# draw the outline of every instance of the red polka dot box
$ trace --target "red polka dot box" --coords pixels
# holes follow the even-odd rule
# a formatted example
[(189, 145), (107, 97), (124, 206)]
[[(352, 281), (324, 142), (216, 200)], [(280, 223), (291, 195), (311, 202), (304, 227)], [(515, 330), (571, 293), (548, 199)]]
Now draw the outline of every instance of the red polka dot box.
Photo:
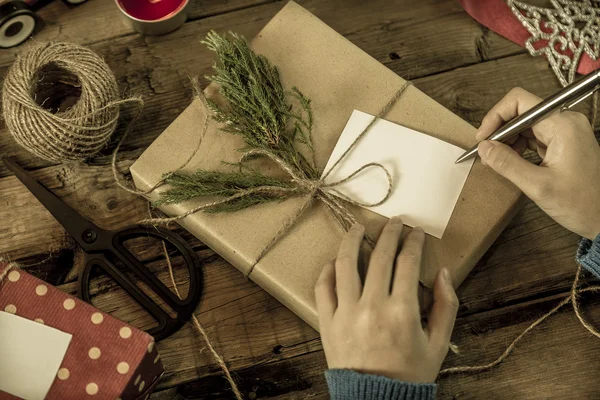
[[(0, 262), (0, 310), (56, 329), (72, 335), (70, 343), (46, 397), (49, 400), (111, 399), (147, 399), (164, 371), (163, 366), (151, 336), (116, 319), (9, 264)], [(19, 398), (0, 390), (0, 400), (11, 400)]]

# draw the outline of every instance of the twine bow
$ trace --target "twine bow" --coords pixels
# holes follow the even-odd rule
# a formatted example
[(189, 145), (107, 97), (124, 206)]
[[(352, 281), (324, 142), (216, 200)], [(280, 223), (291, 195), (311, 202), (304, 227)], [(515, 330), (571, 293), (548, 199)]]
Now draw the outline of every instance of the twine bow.
[[(307, 200), (295, 213), (290, 219), (286, 221), (263, 248), (250, 268), (246, 275), (248, 277), (258, 263), (281, 238), (286, 235), (289, 231), (312, 205), (316, 199), (326, 205), (328, 209), (338, 222), (345, 232), (352, 226), (358, 221), (347, 205), (353, 205), (365, 207), (373, 207), (382, 204), (391, 196), (393, 181), (390, 173), (382, 164), (375, 162), (368, 163), (357, 169), (346, 177), (329, 183), (327, 179), (332, 172), (366, 134), (377, 120), (385, 116), (411, 83), (406, 81), (402, 86), (330, 168), (320, 179), (308, 178), (304, 172), (296, 167), (291, 165), (270, 151), (261, 149), (253, 149), (244, 153), (241, 162), (260, 156), (266, 157), (275, 163), (290, 176), (295, 186), (288, 187), (272, 186), (265, 185), (243, 190), (231, 196), (195, 207), (180, 215), (174, 217), (145, 219), (139, 223), (152, 225), (169, 223), (182, 219), (199, 211), (206, 210), (219, 205), (231, 203), (243, 197), (261, 194), (280, 194), (284, 197), (307, 195)], [(388, 180), (388, 189), (385, 195), (379, 201), (372, 203), (361, 202), (351, 198), (340, 192), (337, 187), (350, 180), (368, 168), (378, 168), (384, 171)], [(366, 235), (366, 240), (369, 245), (374, 246), (373, 240)]]
[[(332, 182), (325, 182), (330, 173), (345, 156), (346, 152), (321, 179), (308, 179), (300, 176), (294, 168), (275, 155), (267, 151), (259, 150), (252, 150), (245, 153), (243, 159), (258, 155), (266, 156), (277, 164), (292, 177), (292, 181), (299, 185), (295, 188), (265, 187), (260, 188), (263, 192), (274, 193), (284, 191), (299, 191), (308, 195), (308, 199), (296, 212), (293, 216), (282, 225), (267, 245), (263, 248), (245, 276), (249, 277), (256, 265), (278, 241), (282, 237), (287, 234), (290, 230), (311, 206), (316, 199), (324, 203), (343, 229), (345, 231), (358, 222), (348, 207), (344, 202), (357, 206), (372, 207), (382, 204), (388, 199), (392, 192), (393, 181), (390, 173), (383, 165), (375, 162), (365, 164), (346, 177)], [(387, 191), (382, 199), (374, 203), (360, 202), (345, 195), (335, 188), (351, 179), (368, 168), (379, 168), (384, 171), (388, 180), (388, 186)], [(373, 247), (374, 241), (366, 235), (365, 240)], [(355, 145), (349, 146), (349, 150)]]

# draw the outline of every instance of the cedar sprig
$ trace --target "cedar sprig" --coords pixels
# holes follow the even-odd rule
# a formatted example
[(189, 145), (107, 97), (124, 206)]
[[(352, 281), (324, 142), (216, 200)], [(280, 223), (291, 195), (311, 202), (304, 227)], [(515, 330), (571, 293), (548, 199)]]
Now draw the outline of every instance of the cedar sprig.
[[(213, 67), (215, 74), (207, 78), (219, 86), (220, 93), (228, 102), (224, 107), (208, 99), (208, 104), (215, 120), (223, 125), (222, 131), (241, 136), (247, 145), (242, 151), (257, 149), (266, 151), (278, 157), (293, 168), (297, 174), (307, 179), (315, 180), (319, 178), (312, 137), (313, 117), (310, 100), (295, 87), (288, 91), (283, 88), (277, 68), (265, 57), (254, 52), (243, 37), (231, 32), (227, 35), (219, 35), (212, 30), (202, 42), (217, 55)], [(180, 172), (169, 174), (164, 180), (172, 187), (163, 193), (155, 205), (180, 203), (202, 196), (230, 197), (258, 187), (280, 188), (284, 189), (255, 192), (205, 210), (209, 212), (224, 212), (235, 211), (265, 202), (279, 201), (301, 194), (302, 190), (293, 190), (298, 185), (289, 181), (270, 177), (247, 167), (245, 162), (254, 157), (247, 157), (238, 163), (228, 163), (236, 168), (237, 172), (221, 172), (200, 170), (192, 174)], [(310, 155), (308, 160), (300, 150), (303, 146)]]
[[(199, 170), (193, 173), (176, 172), (165, 177), (165, 182), (171, 186), (169, 190), (161, 195), (160, 199), (154, 203), (156, 207), (164, 204), (175, 204), (195, 199), (196, 197), (211, 196), (228, 197), (250, 189), (256, 189), (262, 187), (289, 189), (296, 188), (293, 184), (286, 180), (271, 177), (255, 172), (222, 172)], [(265, 191), (242, 197), (233, 202), (222, 204), (206, 209), (207, 212), (224, 212), (236, 211), (253, 205), (272, 201), (283, 200), (288, 197), (282, 197), (281, 192), (271, 191)]]
[[(223, 108), (209, 100), (209, 105), (214, 114), (215, 120), (224, 124), (223, 130), (243, 137), (249, 149), (261, 149), (270, 151), (294, 167), (308, 178), (314, 179), (318, 178), (318, 172), (314, 163), (314, 157), (308, 162), (297, 147), (298, 142), (307, 146), (310, 153), (314, 153), (312, 141), (312, 113), (309, 100), (296, 88), (286, 92), (281, 83), (278, 70), (265, 57), (254, 52), (243, 37), (230, 31), (229, 36), (221, 35), (211, 31), (203, 43), (217, 54), (217, 60), (213, 66), (215, 74), (207, 78), (218, 85), (220, 92), (229, 104)], [(299, 105), (300, 110), (296, 112), (293, 106), (293, 100)], [(308, 115), (306, 121), (302, 114)]]

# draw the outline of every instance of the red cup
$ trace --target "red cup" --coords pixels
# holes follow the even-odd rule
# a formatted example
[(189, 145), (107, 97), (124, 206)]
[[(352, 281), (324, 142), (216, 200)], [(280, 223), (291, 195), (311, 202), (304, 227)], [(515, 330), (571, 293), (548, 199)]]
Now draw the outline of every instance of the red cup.
[(115, 0), (118, 7), (128, 20), (135, 30), (143, 34), (152, 35), (159, 35), (168, 33), (176, 29), (185, 23), (187, 17), (186, 10), (190, 2), (189, 0)]

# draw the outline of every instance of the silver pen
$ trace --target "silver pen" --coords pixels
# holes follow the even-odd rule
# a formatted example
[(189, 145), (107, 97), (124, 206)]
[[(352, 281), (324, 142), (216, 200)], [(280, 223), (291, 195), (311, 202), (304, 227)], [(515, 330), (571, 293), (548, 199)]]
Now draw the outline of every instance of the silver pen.
[[(486, 140), (505, 141), (524, 131), (543, 119), (548, 117), (555, 112), (560, 112), (571, 108), (591, 95), (600, 88), (600, 69), (582, 77), (541, 102), (529, 110), (508, 122), (497, 130)], [(477, 156), (477, 144), (455, 160), (458, 163)]]

